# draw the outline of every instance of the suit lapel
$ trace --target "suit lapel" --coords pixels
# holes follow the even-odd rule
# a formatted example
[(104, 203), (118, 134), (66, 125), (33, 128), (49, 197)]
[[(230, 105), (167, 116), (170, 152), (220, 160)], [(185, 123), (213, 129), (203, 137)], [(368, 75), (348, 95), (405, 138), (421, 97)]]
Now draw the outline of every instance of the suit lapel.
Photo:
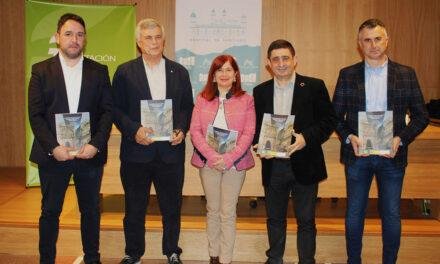
[(51, 72), (52, 70), (54, 80), (56, 93), (55, 98), (60, 101), (59, 104), (61, 108), (59, 113), (69, 113), (69, 107), (67, 94), (65, 82), (61, 64), (60, 61), (59, 55), (56, 55), (56, 56), (52, 58), (51, 65)]
[(166, 84), (166, 93), (165, 98), (169, 98), (168, 99), (173, 97), (173, 87), (175, 87), (174, 82), (175, 78), (174, 77), (175, 71), (170, 64), (167, 58), (164, 57), (165, 61), (165, 66)]
[(274, 112), (274, 79), (272, 79), (270, 83), (269, 81), (267, 88), (266, 86), (264, 90), (265, 92), (265, 98), (272, 98), (269, 100), (267, 100), (267, 106), (266, 110), (269, 111), (267, 112), (273, 114)]
[(395, 105), (392, 100), (393, 100), (393, 92), (395, 87), (396, 81), (395, 83), (396, 78), (396, 74), (395, 67), (394, 63), (392, 61), (388, 60), (388, 64), (387, 81), (387, 110), (393, 110), (393, 105)]
[(89, 98), (91, 98), (89, 94), (91, 92), (89, 88), (90, 81), (91, 76), (93, 76), (92, 70), (90, 66), (90, 62), (85, 57), (83, 61), (82, 72), (81, 89), (79, 99), (78, 108), (77, 112), (83, 112), (82, 108), (86, 105), (88, 105), (84, 102)]
[(151, 100), (152, 98), (148, 81), (145, 68), (144, 63), (142, 56), (139, 56), (137, 60), (135, 66), (135, 70), (134, 75), (137, 76), (139, 87), (139, 88), (141, 90), (142, 98), (140, 99), (144, 99)]
[(356, 76), (356, 78), (358, 93), (359, 96), (357, 96), (359, 101), (358, 100), (359, 108), (357, 108), (361, 111), (365, 111), (366, 109), (366, 100), (365, 81), (365, 63), (364, 61), (360, 63), (359, 62)]
[(303, 99), (304, 89), (306, 87), (306, 83), (304, 82), (304, 78), (300, 74), (294, 73), (296, 74), (295, 79), (294, 89), (292, 103), (291, 109), (291, 113), (292, 115), (296, 115), (299, 103), (302, 97)]

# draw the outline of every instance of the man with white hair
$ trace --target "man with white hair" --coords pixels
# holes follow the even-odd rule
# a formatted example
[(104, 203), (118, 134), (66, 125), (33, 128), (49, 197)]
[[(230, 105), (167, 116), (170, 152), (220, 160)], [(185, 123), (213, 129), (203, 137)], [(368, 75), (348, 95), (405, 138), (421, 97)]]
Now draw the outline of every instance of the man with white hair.
[[(165, 38), (163, 26), (157, 21), (153, 19), (142, 19), (136, 27), (136, 40), (141, 56), (119, 66), (113, 77), (114, 121), (121, 133), (121, 141), (120, 156), (121, 162), (120, 175), (125, 194), (125, 206), (124, 231), (126, 244), (124, 257), (120, 264), (134, 264), (141, 263), (141, 258), (145, 251), (145, 216), (149, 198), (151, 183), (153, 183), (156, 191), (162, 218), (163, 228), (162, 251), (170, 264), (181, 264), (180, 255), (182, 251), (178, 244), (180, 229), (180, 216), (184, 176), (185, 136), (189, 126), (193, 105), (192, 90), (188, 72), (183, 66), (163, 56)], [(154, 141), (151, 136), (154, 132), (151, 128), (142, 126), (141, 121), (141, 100), (162, 100), (167, 99), (172, 99), (173, 132), (170, 141)]]

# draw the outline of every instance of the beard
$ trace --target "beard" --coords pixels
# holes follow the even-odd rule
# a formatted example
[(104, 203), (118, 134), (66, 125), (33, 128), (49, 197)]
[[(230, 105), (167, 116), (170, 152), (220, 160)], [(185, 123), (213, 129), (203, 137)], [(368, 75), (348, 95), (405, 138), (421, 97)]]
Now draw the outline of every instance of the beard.
[[(83, 52), (83, 47), (81, 47), (78, 45), (74, 46), (70, 46), (66, 48), (61, 48), (60, 46), (60, 50), (64, 56), (70, 59), (76, 59), (80, 57)], [(74, 48), (75, 47), (77, 48)]]

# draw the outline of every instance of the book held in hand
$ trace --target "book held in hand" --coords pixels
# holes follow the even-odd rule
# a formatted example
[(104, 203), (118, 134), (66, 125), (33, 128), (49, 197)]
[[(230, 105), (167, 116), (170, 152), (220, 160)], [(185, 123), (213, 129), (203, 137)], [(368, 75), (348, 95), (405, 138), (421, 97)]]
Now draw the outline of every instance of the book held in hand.
[(280, 158), (289, 158), (287, 148), (291, 143), (293, 132), (293, 128), (295, 116), (293, 115), (279, 115), (264, 113), (262, 123), (259, 139), (257, 153), (261, 155), (269, 155)]
[(141, 119), (141, 123), (143, 127), (151, 128), (154, 132), (148, 136), (155, 141), (170, 141), (173, 129), (172, 103), (172, 99), (166, 99), (164, 100), (141, 100), (140, 103)]
[(81, 148), (91, 140), (90, 123), (90, 117), (89, 112), (82, 112), (78, 113), (63, 113), (55, 114), (56, 134), (57, 140), (60, 145), (73, 148), (76, 150), (69, 151), (69, 155), (76, 155)]
[(390, 154), (392, 145), (393, 133), (393, 111), (382, 111), (368, 112), (362, 111), (358, 113), (358, 128), (359, 138), (362, 143), (359, 147), (359, 154), (375, 155), (379, 155)]
[(229, 152), (235, 148), (237, 140), (238, 135), (237, 131), (219, 128), (212, 125), (209, 125), (207, 129), (206, 140), (207, 142), (217, 153), (222, 154)]

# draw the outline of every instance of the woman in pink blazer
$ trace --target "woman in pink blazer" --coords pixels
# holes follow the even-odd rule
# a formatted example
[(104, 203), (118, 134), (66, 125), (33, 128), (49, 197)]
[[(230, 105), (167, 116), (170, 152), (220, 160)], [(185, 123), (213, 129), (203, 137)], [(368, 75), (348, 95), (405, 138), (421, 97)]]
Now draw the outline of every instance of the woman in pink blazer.
[[(210, 258), (210, 263), (216, 264), (221, 263), (230, 263), (232, 259), (236, 229), (236, 205), (245, 177), (246, 170), (254, 166), (254, 161), (250, 149), (255, 131), (255, 113), (253, 97), (242, 90), (238, 65), (231, 55), (220, 55), (214, 59), (210, 68), (206, 85), (197, 97), (191, 120), (190, 131), (191, 139), (195, 148), (191, 162), (194, 166), (198, 167), (207, 202), (207, 227), (208, 247)], [(233, 137), (229, 134), (237, 133), (237, 139), (227, 143), (212, 140), (212, 133), (210, 133), (210, 144), (208, 144), (207, 137), (208, 129), (216, 131), (215, 135), (222, 137)]]

